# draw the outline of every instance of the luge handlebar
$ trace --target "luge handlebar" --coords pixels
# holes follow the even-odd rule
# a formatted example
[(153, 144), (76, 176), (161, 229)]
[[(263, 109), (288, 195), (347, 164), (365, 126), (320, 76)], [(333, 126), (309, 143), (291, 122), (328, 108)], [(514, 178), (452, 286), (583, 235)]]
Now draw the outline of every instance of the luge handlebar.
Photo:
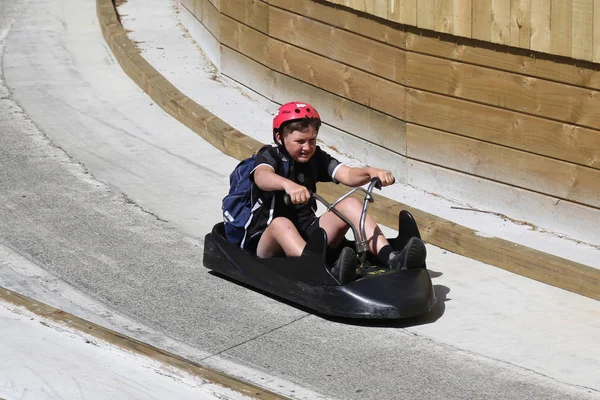
[[(373, 202), (374, 200), (372, 194), (373, 188), (382, 189), (382, 181), (377, 177), (371, 179), (367, 189), (360, 187), (354, 188), (331, 204), (329, 203), (319, 195), (311, 192), (311, 197), (314, 198), (323, 204), (328, 210), (333, 212), (341, 219), (350, 226), (354, 234), (357, 249), (357, 253), (361, 254), (361, 263), (364, 262), (368, 248), (366, 240), (365, 223), (367, 212), (368, 203)], [(365, 193), (361, 215), (359, 223), (360, 232), (356, 227), (345, 215), (334, 207), (357, 191), (361, 191)], [(284, 202), (288, 207), (293, 205), (291, 198), (286, 192), (284, 195)]]

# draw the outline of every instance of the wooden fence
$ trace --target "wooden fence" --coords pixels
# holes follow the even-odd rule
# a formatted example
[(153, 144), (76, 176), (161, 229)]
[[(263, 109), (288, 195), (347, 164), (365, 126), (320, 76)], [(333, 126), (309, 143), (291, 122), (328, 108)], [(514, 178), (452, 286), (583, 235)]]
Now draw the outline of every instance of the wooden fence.
[(600, 0), (325, 0), (331, 3), (341, 5), (392, 21), (434, 31), (537, 51), (589, 61), (600, 61)]
[[(404, 182), (468, 201), (474, 201), (476, 196), (491, 207), (501, 203), (526, 214), (528, 219), (551, 219), (554, 226), (599, 232), (594, 221), (600, 209), (600, 77), (596, 64), (577, 65), (569, 60), (511, 50), (505, 46), (493, 45), (375, 19), (317, 0), (181, 0), (183, 4), (203, 26), (215, 52), (215, 60), (225, 74), (278, 103), (301, 98), (318, 106), (325, 122), (354, 137), (396, 155), (395, 162), (405, 167)], [(482, 4), (531, 4), (532, 16), (538, 2), (510, 1), (502, 2), (477, 0), (479, 10)], [(415, 16), (418, 26), (421, 8), (434, 1), (420, 1)], [(471, 2), (454, 0), (448, 4), (471, 6)], [(362, 4), (386, 4), (379, 0)], [(551, 1), (553, 7), (564, 2)]]

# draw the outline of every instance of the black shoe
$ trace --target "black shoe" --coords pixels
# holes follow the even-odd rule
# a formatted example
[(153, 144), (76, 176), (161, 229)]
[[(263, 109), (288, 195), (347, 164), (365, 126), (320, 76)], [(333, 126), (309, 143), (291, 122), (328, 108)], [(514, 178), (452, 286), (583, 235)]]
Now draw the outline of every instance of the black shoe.
[(400, 252), (396, 251), (391, 253), (388, 265), (391, 269), (413, 269), (422, 267), (425, 262), (427, 252), (424, 242), (420, 239), (416, 237), (412, 237), (404, 248)]
[(332, 275), (342, 284), (348, 283), (356, 278), (356, 274), (357, 258), (355, 251), (350, 247), (344, 247), (341, 252), (339, 257), (334, 264), (333, 268), (331, 270)]

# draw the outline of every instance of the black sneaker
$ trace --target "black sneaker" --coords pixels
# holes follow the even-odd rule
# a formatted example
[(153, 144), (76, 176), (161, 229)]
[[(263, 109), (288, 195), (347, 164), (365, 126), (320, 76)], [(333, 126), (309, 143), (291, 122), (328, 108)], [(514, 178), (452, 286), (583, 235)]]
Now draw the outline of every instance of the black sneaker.
[(356, 274), (357, 258), (355, 251), (350, 247), (344, 247), (341, 252), (339, 258), (335, 262), (333, 267), (331, 270), (332, 275), (342, 284), (348, 283), (356, 278)]
[(413, 269), (422, 267), (425, 261), (427, 252), (424, 242), (420, 239), (416, 237), (412, 237), (401, 251), (396, 251), (391, 253), (388, 265), (391, 269)]

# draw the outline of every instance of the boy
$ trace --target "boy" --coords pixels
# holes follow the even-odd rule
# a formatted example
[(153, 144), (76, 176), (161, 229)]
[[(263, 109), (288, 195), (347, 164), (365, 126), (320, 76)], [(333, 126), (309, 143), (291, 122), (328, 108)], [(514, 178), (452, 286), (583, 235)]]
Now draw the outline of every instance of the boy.
[[(253, 182), (252, 194), (253, 214), (247, 225), (242, 247), (260, 257), (289, 256), (300, 256), (310, 235), (320, 226), (327, 232), (328, 247), (335, 250), (342, 242), (349, 226), (332, 212), (327, 212), (319, 217), (315, 216), (317, 205), (310, 193), (316, 191), (316, 182), (339, 182), (351, 187), (364, 185), (377, 176), (385, 187), (396, 182), (390, 171), (370, 167), (354, 168), (343, 165), (315, 144), (321, 121), (318, 112), (308, 104), (300, 102), (291, 102), (281, 106), (273, 122), (273, 135), (276, 146), (265, 148), (258, 153), (255, 166), (249, 177)], [(425, 260), (426, 250), (423, 242), (414, 236), (402, 251), (394, 251), (373, 219), (367, 215), (365, 226), (369, 249), (383, 264), (395, 269), (420, 267)], [(355, 278), (357, 259), (354, 250), (344, 246), (331, 272), (343, 284)], [(357, 226), (362, 210), (362, 203), (353, 198), (346, 198), (335, 207)], [(285, 192), (290, 196), (293, 206), (285, 206), (283, 199)], [(287, 179), (283, 171), (284, 156), (289, 164)]]

